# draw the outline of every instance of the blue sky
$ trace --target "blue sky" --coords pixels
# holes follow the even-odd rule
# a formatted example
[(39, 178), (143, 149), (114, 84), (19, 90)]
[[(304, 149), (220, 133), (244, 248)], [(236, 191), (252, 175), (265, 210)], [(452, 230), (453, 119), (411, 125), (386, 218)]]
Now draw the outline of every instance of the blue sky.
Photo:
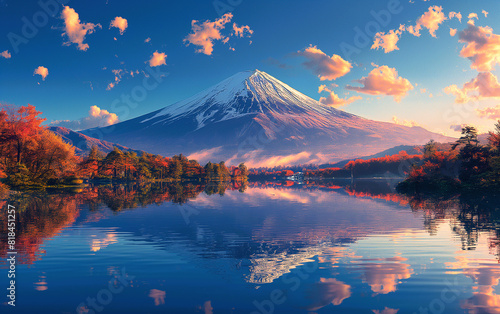
[[(96, 105), (104, 115), (115, 113), (121, 121), (153, 111), (190, 96), (240, 71), (259, 68), (313, 98), (326, 97), (322, 102), (370, 119), (420, 125), (437, 132), (459, 135), (449, 127), (471, 122), (484, 131), (491, 129), (500, 111), (498, 104), (500, 93), (494, 80), (489, 80), (489, 93), (476, 88), (488, 78), (499, 76), (500, 52), (474, 51), (478, 55), (493, 58), (475, 69), (471, 60), (460, 55), (462, 48), (475, 42), (459, 42), (461, 32), (466, 29), (482, 32), (491, 42), (491, 47), (496, 47), (500, 30), (500, 3), (496, 1), (396, 1), (252, 1), (248, 0), (194, 1), (60, 1), (78, 15), (81, 24), (93, 23), (94, 32), (85, 34), (82, 43), (89, 48), (80, 49), (77, 40), (69, 38), (65, 19), (61, 17), (64, 5), (58, 4), (55, 17), (43, 18), (44, 12), (37, 1), (18, 1), (0, 0), (0, 22), (2, 33), (0, 37), (0, 53), (7, 51), (0, 59), (0, 102), (15, 105), (34, 104), (49, 122), (57, 120), (77, 120), (83, 125), (91, 107)], [(116, 100), (131, 93), (136, 86), (141, 86), (154, 52), (166, 54), (165, 63), (152, 68), (166, 74), (137, 106), (126, 111), (117, 109)], [(213, 22), (227, 18), (228, 8), (233, 15), (219, 32), (229, 41), (214, 40), (211, 54), (196, 52), (203, 47), (184, 41), (193, 32), (192, 20)], [(371, 49), (377, 35), (363, 30), (374, 23), (381, 35), (398, 30), (401, 24), (405, 29), (398, 35), (397, 50)], [(445, 19), (438, 24), (433, 38), (423, 19), (419, 37), (412, 35), (408, 27), (418, 25), (418, 19), (431, 9), (441, 11)], [(325, 63), (314, 63), (334, 55), (349, 63), (351, 69), (334, 79), (319, 80), (320, 73), (329, 74), (336, 62), (326, 59)], [(345, 86), (364, 87), (356, 81), (366, 77), (365, 84), (384, 78), (368, 75), (378, 69), (381, 76), (398, 74), (389, 79), (390, 86), (352, 90)], [(357, 47), (358, 51), (349, 54), (342, 48), (347, 44), (355, 47), (356, 26), (369, 37), (369, 42)], [(390, 13), (390, 23), (378, 23), (371, 12), (387, 11), (392, 4), (398, 13)], [(39, 17), (34, 36), (23, 35), (23, 25)], [(109, 25), (117, 16), (127, 20), (127, 27), (122, 31)], [(33, 73), (40, 65), (49, 71), (45, 79)], [(466, 89), (463, 85), (476, 77), (480, 79), (475, 89)], [(233, 30), (233, 23), (238, 27), (249, 26), (240, 38)], [(20, 45), (12, 44), (13, 35), (25, 37)], [(451, 11), (462, 13), (461, 21), (448, 15)], [(444, 88), (457, 84), (456, 92), (445, 93)], [(458, 98), (459, 92), (469, 95), (465, 101)], [(329, 103), (330, 91), (339, 98)], [(313, 54), (306, 54), (308, 47), (316, 47)], [(327, 85), (322, 93), (317, 93), (320, 85)], [(223, 11), (215, 4), (228, 4)], [(313, 60), (314, 64), (308, 67), (302, 63)], [(451, 37), (450, 27), (458, 31)], [(396, 96), (391, 90), (402, 88)], [(468, 18), (470, 13), (476, 13), (478, 17)], [(344, 102), (351, 97), (356, 97), (349, 103)], [(122, 70), (117, 75), (112, 70)], [(479, 77), (480, 72), (489, 75)], [(470, 19), (474, 25), (469, 28)]]

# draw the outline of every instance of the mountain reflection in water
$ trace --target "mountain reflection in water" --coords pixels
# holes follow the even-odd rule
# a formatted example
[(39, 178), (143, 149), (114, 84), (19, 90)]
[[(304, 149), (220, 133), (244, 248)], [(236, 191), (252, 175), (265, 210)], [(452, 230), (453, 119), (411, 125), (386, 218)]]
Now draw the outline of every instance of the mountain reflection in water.
[[(1, 200), (3, 212), (7, 203), (17, 207), (17, 243), (19, 270), (30, 283), (21, 281), (19, 286), (36, 304), (41, 292), (64, 294), (66, 285), (77, 285), (75, 295), (52, 303), (62, 302), (55, 312), (74, 311), (79, 302), (98, 291), (112, 270), (124, 266), (137, 277), (129, 293), (141, 296), (139, 300), (125, 297), (110, 305), (111, 312), (142, 307), (147, 312), (164, 311), (201, 313), (218, 312), (251, 313), (265, 308), (272, 292), (277, 289), (286, 296), (283, 304), (273, 304), (277, 312), (319, 312), (334, 309), (341, 312), (404, 313), (427, 307), (445, 289), (444, 281), (460, 280), (457, 300), (446, 304), (446, 312), (500, 312), (500, 296), (498, 292), (500, 269), (498, 262), (500, 242), (498, 206), (495, 200), (467, 198), (460, 196), (445, 200), (406, 197), (395, 193), (393, 181), (311, 181), (300, 185), (287, 182), (205, 185), (160, 183), (86, 187), (76, 191), (36, 193), (15, 193)], [(6, 269), (7, 239), (6, 212), (0, 216), (2, 269)], [(78, 278), (90, 273), (94, 283), (70, 283), (72, 276)], [(176, 272), (185, 275), (181, 281)]]

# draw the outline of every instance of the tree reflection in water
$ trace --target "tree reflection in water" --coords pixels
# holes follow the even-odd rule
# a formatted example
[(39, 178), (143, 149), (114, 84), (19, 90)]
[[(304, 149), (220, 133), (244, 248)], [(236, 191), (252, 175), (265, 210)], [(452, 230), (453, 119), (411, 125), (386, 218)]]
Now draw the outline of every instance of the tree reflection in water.
[[(17, 207), (16, 222), (16, 248), (18, 252), (18, 262), (22, 264), (31, 264), (40, 259), (44, 252), (40, 247), (46, 240), (54, 237), (67, 227), (71, 226), (79, 216), (82, 205), (86, 205), (90, 211), (96, 212), (103, 205), (115, 212), (142, 207), (152, 204), (161, 204), (165, 202), (170, 202), (178, 204), (183, 204), (197, 197), (200, 193), (224, 195), (226, 189), (244, 191), (247, 185), (237, 182), (205, 185), (187, 184), (173, 184), (157, 183), (122, 185), (89, 186), (81, 189), (48, 191), (44, 192), (29, 192), (23, 193), (13, 192), (9, 195), (5, 193), (1, 196), (0, 203), (2, 210), (0, 217), (0, 257), (5, 258), (8, 250), (7, 235), (7, 204)], [(93, 219), (98, 220), (98, 214)]]
[(224, 196), (227, 190), (245, 192), (246, 188), (259, 189), (270, 187), (283, 191), (304, 190), (319, 190), (330, 193), (346, 193), (351, 196), (395, 203), (405, 207), (408, 206), (413, 212), (422, 212), (424, 219), (424, 227), (431, 234), (436, 233), (439, 222), (448, 219), (452, 222), (454, 232), (461, 237), (463, 250), (471, 250), (475, 248), (479, 234), (486, 232), (490, 234), (490, 249), (498, 258), (500, 251), (500, 221), (498, 196), (489, 197), (457, 196), (447, 199), (434, 199), (422, 197), (409, 198), (394, 192), (395, 182), (384, 180), (376, 181), (360, 180), (355, 182), (345, 181), (331, 181), (309, 182), (299, 185), (292, 182), (287, 182), (215, 183), (209, 185), (152, 183), (121, 185), (90, 186), (82, 189), (70, 191), (49, 191), (42, 193), (13, 193), (1, 200), (3, 213), (0, 217), (0, 255), (5, 258), (7, 250), (7, 226), (6, 203), (13, 205), (18, 209), (16, 220), (18, 259), (21, 263), (34, 263), (44, 252), (39, 247), (46, 239), (50, 239), (75, 222), (83, 205), (89, 208), (91, 212), (95, 212), (103, 205), (115, 212), (169, 202), (177, 204), (184, 204), (194, 199), (201, 193)]

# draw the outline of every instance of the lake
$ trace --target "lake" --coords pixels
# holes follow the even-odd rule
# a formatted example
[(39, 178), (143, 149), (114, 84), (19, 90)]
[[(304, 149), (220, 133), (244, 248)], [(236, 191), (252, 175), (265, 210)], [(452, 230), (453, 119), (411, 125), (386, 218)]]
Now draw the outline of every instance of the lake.
[[(247, 186), (148, 185), (94, 186), (75, 191), (23, 194), (15, 194), (2, 202), (1, 228), (2, 232), (0, 273), (3, 293), (0, 312), (31, 313), (340, 313), (500, 313), (499, 217), (497, 200), (472, 200), (457, 196), (448, 200), (410, 199), (394, 193), (394, 181), (330, 181), (300, 184), (289, 182), (251, 183)], [(7, 226), (6, 209), (8, 204), (18, 207), (17, 218), (16, 308), (7, 306)]]

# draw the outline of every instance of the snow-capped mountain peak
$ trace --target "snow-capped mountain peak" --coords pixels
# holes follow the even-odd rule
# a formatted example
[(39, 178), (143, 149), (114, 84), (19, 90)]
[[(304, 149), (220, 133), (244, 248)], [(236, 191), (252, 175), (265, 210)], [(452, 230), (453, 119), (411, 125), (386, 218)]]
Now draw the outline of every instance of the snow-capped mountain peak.
[(207, 121), (216, 122), (240, 117), (252, 113), (265, 113), (269, 111), (279, 112), (312, 111), (318, 114), (330, 114), (337, 110), (323, 106), (317, 101), (303, 94), (266, 73), (258, 70), (240, 72), (205, 90), (185, 100), (175, 103), (160, 110), (157, 114), (142, 121), (144, 123), (153, 120), (157, 123), (163, 123), (186, 116), (195, 114), (198, 125), (198, 129), (204, 126)]
[[(145, 115), (110, 126), (100, 132), (105, 140), (126, 146), (168, 156), (181, 153), (204, 162), (211, 160), (228, 160), (233, 164), (246, 161), (249, 165), (265, 165), (268, 161), (274, 165), (288, 163), (324, 162), (369, 155), (399, 145), (413, 145), (422, 144), (431, 139), (438, 141), (448, 141), (453, 140), (428, 131), (420, 127), (408, 127), (385, 122), (371, 120), (323, 105), (268, 74), (257, 69), (238, 73), (191, 97)], [(102, 130), (87, 130), (88, 134), (97, 132)]]

